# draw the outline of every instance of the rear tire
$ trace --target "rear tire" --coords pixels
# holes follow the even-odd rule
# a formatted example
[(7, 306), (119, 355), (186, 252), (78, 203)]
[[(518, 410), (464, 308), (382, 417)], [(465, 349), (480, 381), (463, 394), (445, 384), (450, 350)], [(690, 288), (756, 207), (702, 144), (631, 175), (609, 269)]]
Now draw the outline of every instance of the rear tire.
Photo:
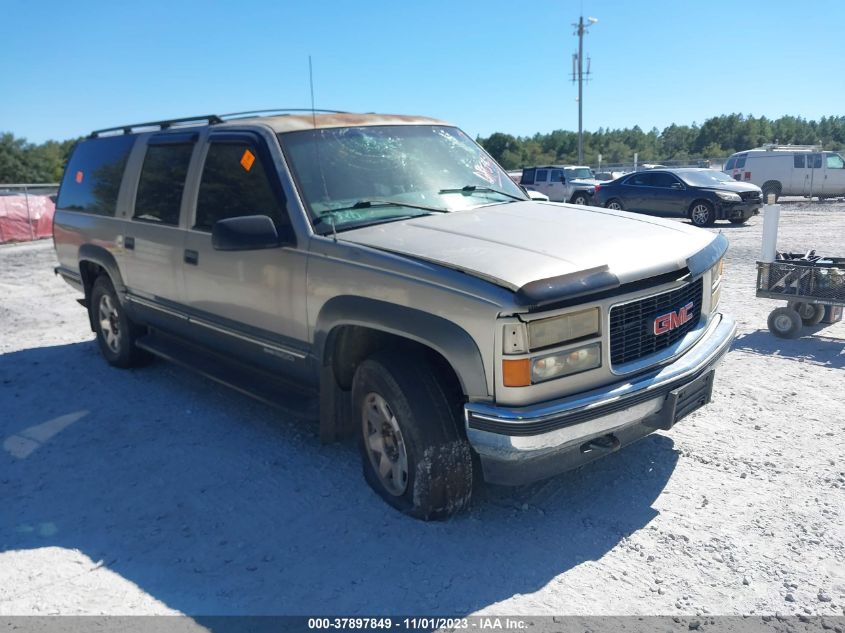
[(147, 364), (152, 358), (151, 354), (134, 346), (136, 339), (144, 333), (143, 329), (130, 320), (119, 300), (109, 276), (99, 275), (93, 285), (90, 296), (89, 310), (100, 350), (103, 356), (110, 365), (121, 368), (130, 368)]
[(711, 227), (715, 222), (715, 210), (712, 204), (704, 200), (699, 200), (694, 202), (690, 208), (689, 217), (692, 223), (693, 224), (698, 227)]
[(824, 316), (825, 309), (823, 305), (803, 302), (791, 302), (788, 303), (788, 308), (796, 311), (799, 315), (804, 326), (814, 326), (821, 322)]
[(459, 434), (456, 416), (457, 405), (446, 395), (450, 392), (433, 373), (433, 368), (424, 355), (414, 350), (390, 350), (376, 353), (358, 366), (353, 379), (352, 394), (365, 479), (377, 494), (389, 504), (404, 513), (423, 520), (446, 518), (466, 508), (470, 502), (473, 486), (473, 458), (468, 442)]
[(772, 311), (768, 318), (768, 327), (771, 333), (779, 338), (790, 339), (797, 338), (800, 334), (803, 325), (801, 317), (798, 312), (788, 307), (780, 307)]
[(609, 200), (606, 204), (605, 207), (612, 210), (624, 210), (622, 203), (619, 199), (614, 199)]

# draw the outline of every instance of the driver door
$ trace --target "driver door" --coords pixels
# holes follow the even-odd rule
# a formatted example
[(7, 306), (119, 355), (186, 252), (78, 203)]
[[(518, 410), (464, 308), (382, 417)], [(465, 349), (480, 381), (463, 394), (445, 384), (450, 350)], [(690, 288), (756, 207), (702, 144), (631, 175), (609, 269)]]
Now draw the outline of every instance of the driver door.
[[(247, 358), (255, 364), (282, 370), (296, 377), (306, 375), (307, 329), (305, 302), (306, 253), (296, 246), (274, 157), (265, 139), (254, 132), (220, 132), (211, 132), (203, 149), (201, 178), (193, 178), (198, 184), (193, 212), (186, 235), (183, 265), (186, 301), (192, 318), (198, 326), (191, 329), (202, 342), (236, 358)], [(221, 219), (250, 215), (265, 215), (272, 219), (282, 240), (282, 247), (233, 251), (215, 250), (212, 244), (212, 227)]]

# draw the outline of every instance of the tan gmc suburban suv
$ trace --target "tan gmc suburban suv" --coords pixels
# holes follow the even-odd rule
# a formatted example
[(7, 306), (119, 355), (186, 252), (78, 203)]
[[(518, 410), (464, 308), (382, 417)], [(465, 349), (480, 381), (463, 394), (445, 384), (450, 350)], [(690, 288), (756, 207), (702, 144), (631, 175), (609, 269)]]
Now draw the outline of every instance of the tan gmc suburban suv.
[(735, 322), (717, 311), (726, 238), (682, 224), (605, 209), (534, 201), (469, 137), (449, 123), (420, 117), (311, 112), (225, 118), (212, 116), (134, 125), (94, 132), (74, 148), (61, 185), (53, 229), (60, 276), (82, 292), (102, 355), (115, 367), (132, 367), (155, 355), (195, 368), (211, 378), (267, 401), (318, 419), (323, 440), (357, 436), (366, 480), (386, 501), (402, 511), (424, 519), (448, 516), (468, 505), (475, 477), (501, 484), (519, 484), (553, 475), (610, 453), (658, 429), (665, 429), (710, 400), (714, 368), (734, 340)]

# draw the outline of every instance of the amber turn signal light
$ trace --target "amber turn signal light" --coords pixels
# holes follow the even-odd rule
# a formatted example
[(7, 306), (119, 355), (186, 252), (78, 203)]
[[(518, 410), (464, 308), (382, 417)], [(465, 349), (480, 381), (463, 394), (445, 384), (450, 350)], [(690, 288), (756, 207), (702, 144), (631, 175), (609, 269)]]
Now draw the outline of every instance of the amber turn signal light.
[(531, 382), (530, 359), (526, 359), (510, 360), (507, 359), (502, 361), (503, 375), (503, 382), (505, 387), (518, 387), (529, 386)]

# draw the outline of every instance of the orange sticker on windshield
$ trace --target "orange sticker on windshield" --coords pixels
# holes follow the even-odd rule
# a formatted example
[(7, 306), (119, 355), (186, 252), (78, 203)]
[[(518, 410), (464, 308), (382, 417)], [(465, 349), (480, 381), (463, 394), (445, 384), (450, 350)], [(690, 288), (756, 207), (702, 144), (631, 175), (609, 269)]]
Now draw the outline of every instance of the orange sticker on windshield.
[(77, 184), (78, 184), (82, 183), (84, 175), (82, 171), (77, 171), (75, 175), (75, 180)]
[(255, 155), (248, 149), (244, 151), (244, 152), (240, 160), (240, 164), (246, 171), (250, 171), (251, 168), (255, 160)]

